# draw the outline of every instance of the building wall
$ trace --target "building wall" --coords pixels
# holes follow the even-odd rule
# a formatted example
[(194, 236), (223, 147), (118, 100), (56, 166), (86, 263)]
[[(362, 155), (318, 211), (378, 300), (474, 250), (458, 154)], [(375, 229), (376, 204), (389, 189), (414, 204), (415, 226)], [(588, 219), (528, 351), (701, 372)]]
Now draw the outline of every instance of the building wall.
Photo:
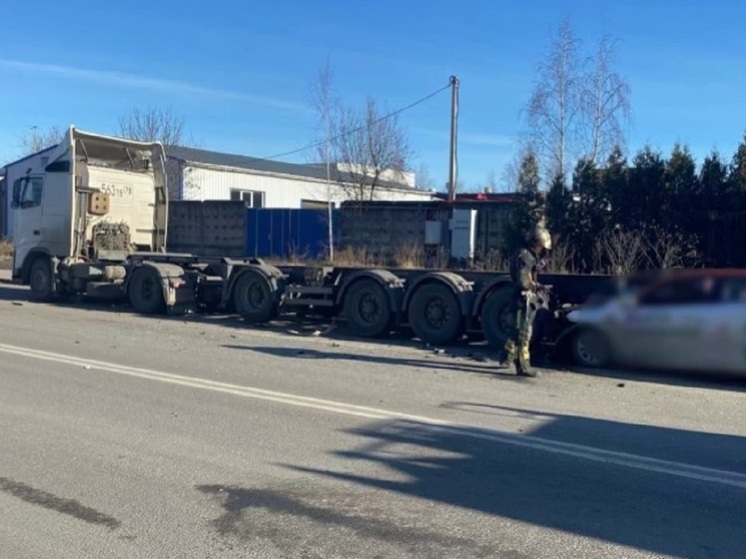
[[(280, 259), (320, 259), (328, 255), (329, 235), (328, 210), (298, 209), (248, 209), (240, 202), (210, 200), (205, 202), (191, 201), (170, 201), (169, 206), (169, 219), (167, 251), (189, 253), (202, 256), (228, 256), (237, 258), (254, 257)], [(332, 242), (336, 242), (339, 210), (333, 210)]]
[[(340, 211), (339, 241), (340, 249), (363, 250), (376, 261), (383, 262), (387, 265), (393, 265), (396, 258), (402, 256), (419, 260), (426, 265), (443, 265), (427, 263), (430, 255), (437, 261), (442, 250), (449, 251), (448, 230), (453, 208), (477, 210), (475, 244), (475, 263), (488, 269), (493, 269), (502, 264), (500, 255), (505, 239), (505, 229), (513, 209), (513, 202), (505, 201), (486, 202), (465, 200), (448, 203), (444, 201), (434, 202), (390, 204), (374, 202), (366, 204), (361, 208), (344, 205)], [(428, 221), (440, 223), (441, 244), (425, 248), (426, 225)]]
[(187, 201), (170, 201), (169, 206), (169, 221), (167, 231), (167, 251), (172, 252), (190, 253), (205, 256), (226, 256), (242, 258), (247, 256), (247, 210), (240, 202), (210, 201), (205, 202)]
[[(420, 260), (422, 265), (426, 265), (425, 234), (427, 221), (437, 221), (442, 223), (442, 229), (445, 234), (451, 212), (447, 204), (440, 202), (429, 202), (421, 204), (379, 205), (373, 202), (360, 209), (353, 206), (343, 206), (340, 211), (339, 240), (340, 248), (350, 250), (354, 253), (362, 252), (374, 262), (384, 265), (402, 265), (395, 262), (397, 255), (409, 256), (414, 260)], [(443, 235), (442, 241), (446, 243), (447, 237)]]
[[(233, 189), (263, 193), (264, 208), (298, 208), (314, 206), (318, 207), (318, 202), (325, 202), (327, 198), (327, 184), (323, 181), (300, 177), (281, 176), (243, 170), (217, 169), (191, 165), (184, 165), (181, 178), (183, 200), (230, 200)], [(376, 199), (393, 201), (412, 200), (429, 200), (433, 197), (429, 192), (385, 189), (381, 187), (376, 189)], [(350, 198), (339, 185), (332, 185), (329, 198), (337, 204)]]

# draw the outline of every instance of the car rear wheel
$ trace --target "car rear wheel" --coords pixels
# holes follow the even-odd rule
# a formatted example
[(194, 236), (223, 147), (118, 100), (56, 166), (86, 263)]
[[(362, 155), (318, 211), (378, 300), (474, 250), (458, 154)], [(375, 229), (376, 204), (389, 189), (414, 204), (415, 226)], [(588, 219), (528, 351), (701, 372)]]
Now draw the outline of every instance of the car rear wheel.
[(584, 367), (595, 368), (603, 368), (608, 366), (611, 362), (611, 353), (609, 344), (607, 339), (602, 333), (590, 328), (583, 328), (576, 333), (572, 339), (572, 353), (576, 363)]

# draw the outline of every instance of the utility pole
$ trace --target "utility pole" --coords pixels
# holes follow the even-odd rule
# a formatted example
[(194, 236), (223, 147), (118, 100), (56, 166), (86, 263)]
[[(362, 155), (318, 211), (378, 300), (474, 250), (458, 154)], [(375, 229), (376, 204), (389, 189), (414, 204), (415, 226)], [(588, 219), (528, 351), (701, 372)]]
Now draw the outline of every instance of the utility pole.
[(451, 201), (455, 200), (457, 182), (458, 178), (458, 108), (458, 101), (459, 79), (455, 76), (451, 76), (450, 81), (452, 92), (451, 115), (450, 157), (449, 168), (448, 197)]

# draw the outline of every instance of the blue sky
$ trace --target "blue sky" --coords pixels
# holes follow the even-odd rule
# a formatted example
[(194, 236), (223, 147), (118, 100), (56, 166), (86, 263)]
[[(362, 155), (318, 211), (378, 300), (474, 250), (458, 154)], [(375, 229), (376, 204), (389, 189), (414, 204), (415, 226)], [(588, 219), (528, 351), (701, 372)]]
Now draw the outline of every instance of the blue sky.
[[(460, 177), (468, 187), (478, 186), (492, 171), (499, 178), (516, 151), (515, 138), (521, 131), (520, 111), (531, 93), (536, 65), (546, 51), (549, 31), (567, 16), (580, 38), (591, 46), (603, 32), (618, 38), (618, 69), (628, 78), (632, 91), (633, 124), (628, 137), (632, 152), (647, 143), (668, 153), (676, 141), (688, 144), (699, 161), (715, 147), (729, 158), (746, 130), (746, 33), (746, 3), (735, 1), (658, 0), (614, 2), (583, 0), (464, 0), (460, 3), (417, 0), (226, 2), (167, 1), (143, 2), (13, 1), (14, 8), (4, 10), (0, 38), (0, 161), (7, 162), (19, 154), (19, 138), (32, 127), (75, 125), (95, 132), (116, 133), (119, 117), (135, 107), (162, 106), (184, 116), (188, 130), (207, 149), (265, 157), (304, 146), (315, 138), (315, 117), (308, 104), (308, 85), (325, 60), (330, 60), (338, 93), (348, 103), (362, 103), (368, 94), (391, 109), (402, 107), (447, 84), (451, 73), (460, 77)], [(447, 179), (450, 96), (446, 91), (401, 116), (417, 153), (413, 167), (425, 164), (440, 187)], [(305, 161), (303, 153), (287, 159)]]

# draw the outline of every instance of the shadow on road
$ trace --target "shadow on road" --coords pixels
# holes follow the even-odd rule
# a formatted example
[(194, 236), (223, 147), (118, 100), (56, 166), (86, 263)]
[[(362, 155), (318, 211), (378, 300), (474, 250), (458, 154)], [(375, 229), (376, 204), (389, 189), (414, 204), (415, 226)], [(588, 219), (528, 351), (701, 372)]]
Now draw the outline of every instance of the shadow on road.
[[(695, 461), (698, 466), (718, 467), (746, 475), (746, 442), (744, 438), (565, 416), (544, 416), (547, 420), (528, 437), (473, 428), (441, 427), (401, 420), (386, 421), (347, 431), (368, 441), (353, 451), (336, 451), (332, 455), (355, 463), (338, 472), (284, 464), (289, 469), (427, 500), (656, 553), (689, 558), (742, 557), (746, 544), (746, 487), (688, 478), (665, 464), (640, 461), (638, 466), (614, 464), (590, 447), (590, 458), (580, 445), (626, 453), (633, 465), (637, 463), (631, 454), (672, 461)], [(362, 472), (380, 472), (380, 466), (403, 475), (406, 481), (395, 481)], [(495, 412), (527, 414), (533, 416), (535, 412), (495, 407)]]
[(31, 303), (29, 296), (29, 292), (9, 285), (4, 282), (0, 282), (0, 301)]
[(465, 364), (462, 359), (451, 358), (452, 362), (447, 361), (448, 357), (438, 359), (436, 357), (420, 359), (413, 359), (401, 357), (388, 357), (384, 355), (374, 355), (358, 353), (332, 352), (302, 348), (262, 346), (251, 346), (227, 344), (222, 346), (229, 349), (252, 351), (278, 357), (298, 359), (325, 359), (359, 361), (391, 366), (406, 366), (415, 368), (434, 369), (489, 375), (504, 380), (512, 380), (518, 382), (526, 382), (530, 380), (523, 377), (518, 377), (508, 369), (499, 367), (498, 362)]
[[(258, 538), (269, 540), (288, 557), (308, 557), (338, 556), (334, 548), (338, 546), (350, 554), (350, 542), (357, 538), (376, 541), (376, 545), (369, 549), (365, 546), (357, 550), (355, 557), (385, 557), (384, 549), (389, 548), (392, 553), (389, 557), (401, 556), (402, 550), (459, 551), (473, 551), (480, 548), (470, 539), (437, 532), (413, 525), (403, 526), (395, 520), (360, 505), (359, 499), (348, 491), (341, 491), (330, 486), (321, 488), (307, 487), (300, 489), (296, 487), (265, 487), (259, 488), (216, 485), (198, 485), (197, 490), (218, 500), (224, 512), (211, 522), (217, 533), (224, 537), (231, 536), (255, 545)], [(495, 557), (487, 550), (481, 550), (480, 557)]]
[(554, 414), (541, 411), (485, 403), (463, 402), (444, 402), (440, 408), (472, 412), (516, 419), (539, 427), (526, 430), (530, 435), (563, 443), (581, 445), (613, 452), (620, 452), (638, 456), (652, 456), (656, 459), (684, 463), (696, 463), (697, 466), (746, 474), (746, 437), (666, 428), (641, 424), (632, 424), (571, 415)]

